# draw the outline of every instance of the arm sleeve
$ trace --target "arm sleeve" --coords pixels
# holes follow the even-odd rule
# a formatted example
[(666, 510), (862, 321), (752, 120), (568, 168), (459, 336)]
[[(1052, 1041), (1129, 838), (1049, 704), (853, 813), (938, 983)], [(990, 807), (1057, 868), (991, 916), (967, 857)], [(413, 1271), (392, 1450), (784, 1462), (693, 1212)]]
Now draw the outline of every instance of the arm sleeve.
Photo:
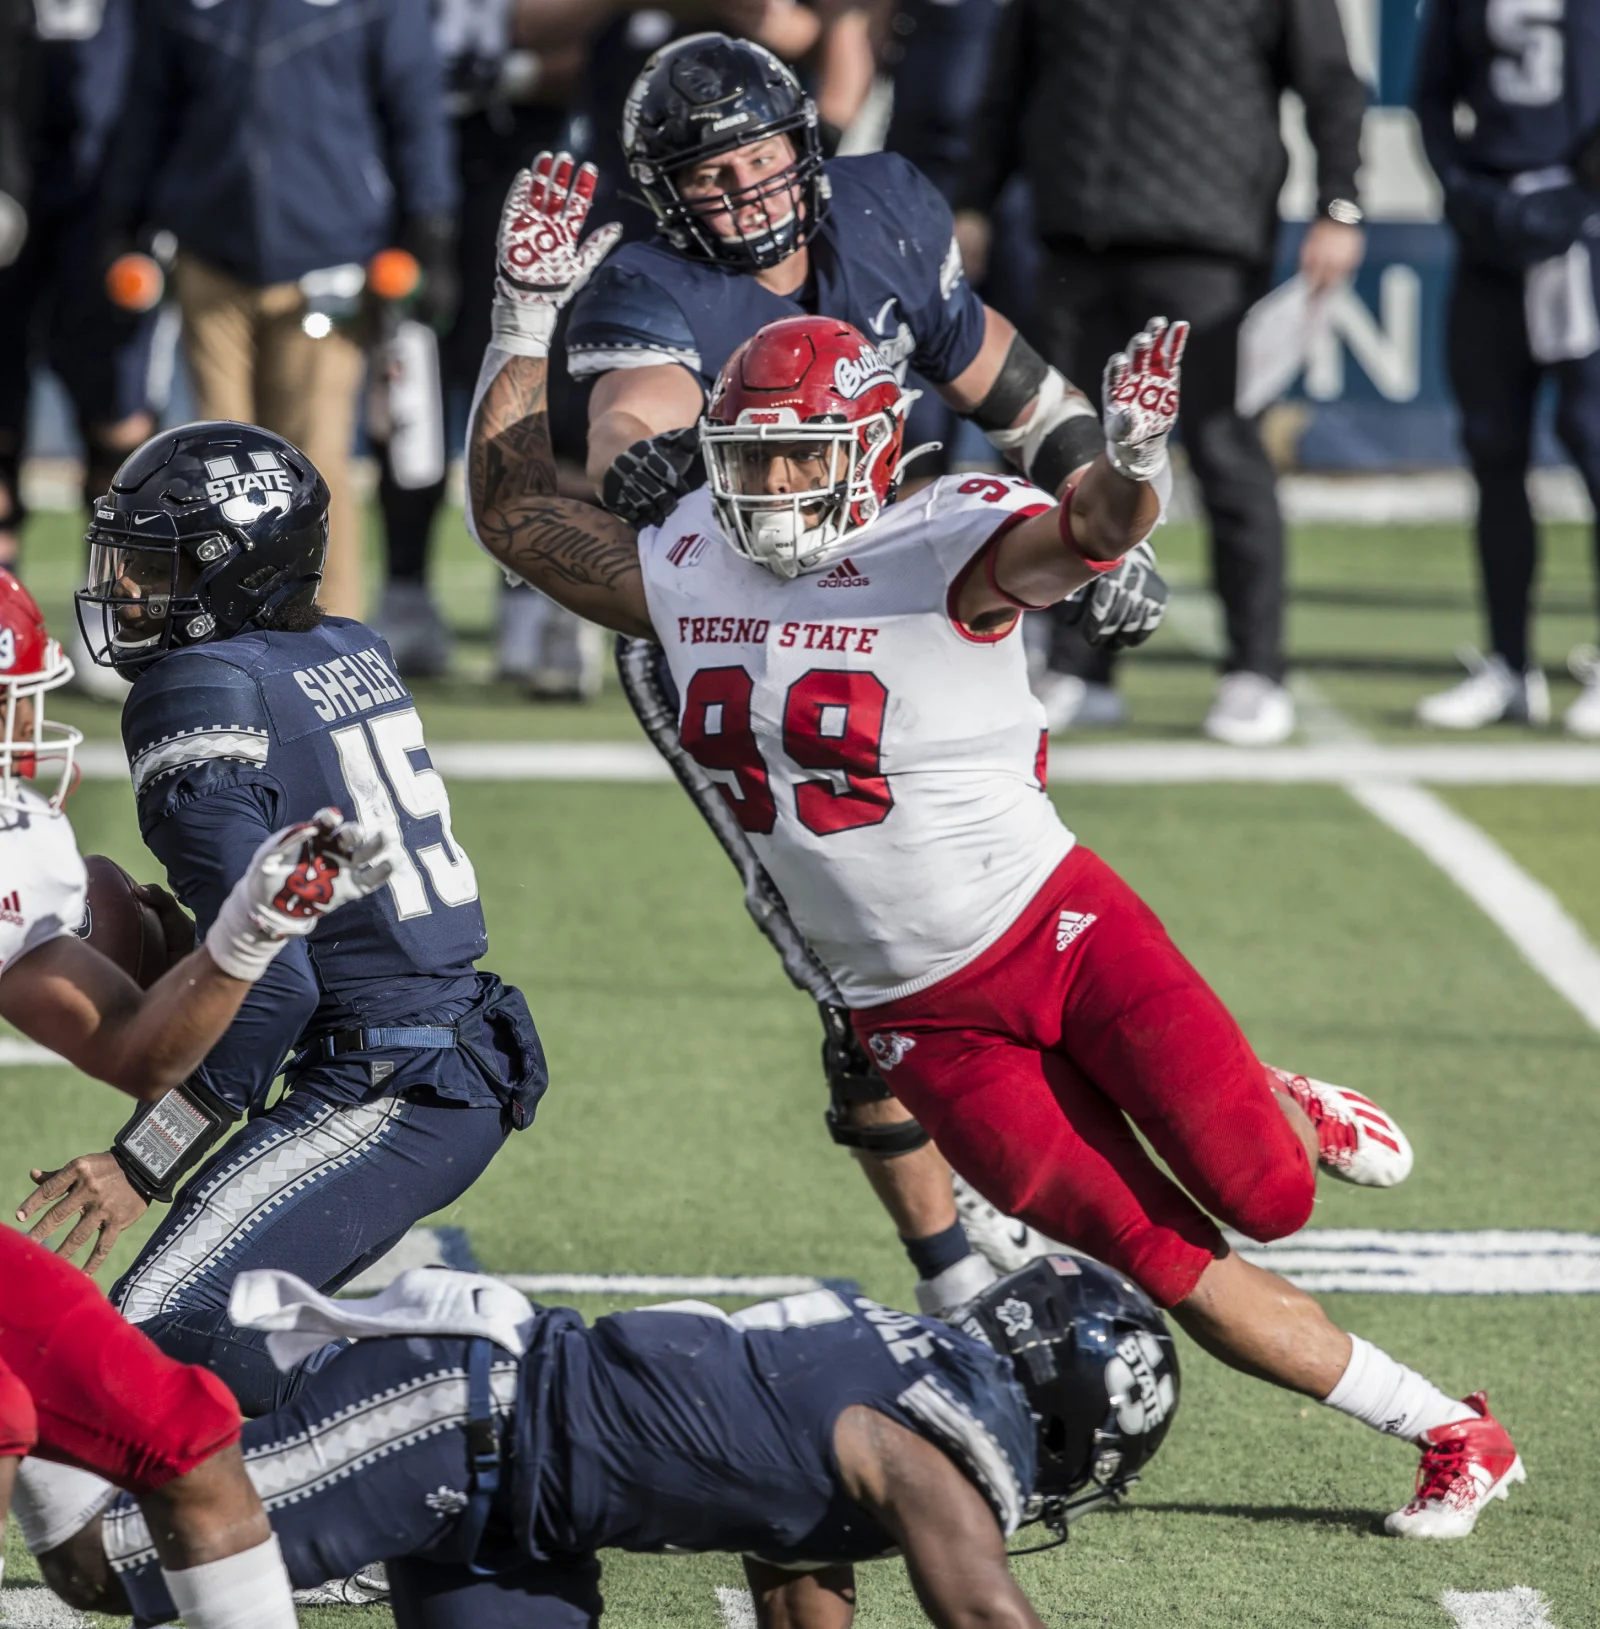
[(625, 263), (626, 249), (605, 261), (574, 302), (567, 329), (567, 359), (569, 374), (575, 379), (589, 378), (618, 369), (677, 363), (708, 384), (697, 337), (677, 301), (657, 281)]
[(1032, 54), (1026, 48), (1032, 0), (1014, 0), (1004, 8), (993, 37), (985, 92), (971, 124), (969, 154), (956, 192), (955, 209), (990, 214), (1007, 180), (1021, 165), (1021, 112), (1030, 90)]
[(1366, 90), (1352, 68), (1336, 0), (1287, 0), (1285, 49), (1288, 87), (1297, 92), (1304, 102), (1308, 135), (1317, 154), (1319, 215), (1337, 198), (1355, 201)]
[[(171, 890), (196, 916), (201, 940), (259, 844), (281, 824), (277, 796), (264, 784), (236, 784), (177, 804), (149, 833), (149, 847), (166, 868)], [(304, 939), (295, 939), (277, 957), (246, 998), (230, 1027), (209, 1053), (199, 1072), (204, 1083), (237, 1110), (261, 1105), (285, 1057), (317, 1006), (319, 993)]]
[(889, 194), (900, 202), (900, 239), (919, 262), (903, 286), (916, 287), (919, 298), (907, 302), (907, 314), (914, 327), (917, 345), (910, 358), (913, 368), (932, 384), (944, 384), (958, 375), (975, 359), (986, 332), (987, 308), (966, 279), (955, 238), (952, 210), (942, 194), (914, 165), (894, 154), (880, 156), (894, 165), (889, 177)]
[(433, 43), (431, 17), (425, 0), (396, 0), (381, 9), (375, 91), (388, 142), (402, 215), (455, 218), (460, 208), (452, 129), (446, 109), (441, 66)]

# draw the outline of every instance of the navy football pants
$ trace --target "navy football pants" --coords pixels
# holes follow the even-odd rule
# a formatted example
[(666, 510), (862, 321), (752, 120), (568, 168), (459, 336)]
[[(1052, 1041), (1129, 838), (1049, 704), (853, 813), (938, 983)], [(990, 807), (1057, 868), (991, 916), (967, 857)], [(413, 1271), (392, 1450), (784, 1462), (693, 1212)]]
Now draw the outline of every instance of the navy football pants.
[(1557, 435), (1579, 470), (1596, 508), (1600, 512), (1600, 352), (1581, 360), (1546, 366), (1534, 361), (1528, 349), (1521, 274), (1489, 268), (1464, 259), (1457, 264), (1448, 317), (1449, 374), (1462, 414), (1462, 441), (1480, 492), (1476, 534), (1490, 645), (1517, 672), (1529, 666), (1528, 631), (1531, 595), (1537, 564), (1537, 536), (1525, 484), (1530, 459), (1536, 399), (1547, 374), (1557, 384)]
[(359, 1104), (332, 1103), (298, 1090), (244, 1125), (183, 1189), (168, 1215), (112, 1294), (113, 1303), (169, 1356), (213, 1370), (231, 1387), (246, 1417), (267, 1414), (293, 1396), (309, 1372), (339, 1348), (331, 1347), (288, 1376), (280, 1374), (266, 1353), (264, 1333), (236, 1329), (226, 1313), (233, 1280), (245, 1269), (268, 1267), (290, 1271), (326, 1293), (338, 1288), (391, 1248), (417, 1220), (454, 1202), (485, 1169), (507, 1135), (499, 1108), (382, 1098)]
[[(387, 1561), (397, 1629), (588, 1629), (600, 1620), (599, 1563), (588, 1556), (543, 1563), (525, 1559), (507, 1571), (483, 1578), (458, 1561), (439, 1559), (456, 1544), (459, 1519), (468, 1499), (466, 1340), (383, 1339), (358, 1342), (309, 1379), (293, 1402), (267, 1418), (247, 1422), (242, 1440), (245, 1463), (271, 1520), (292, 1584), (301, 1588), (348, 1575), (375, 1561)], [(175, 1616), (143, 1516), (132, 1500), (123, 1496), (108, 1509), (104, 1530), (106, 1550), (140, 1624), (163, 1622)], [(515, 1403), (520, 1365), (507, 1353), (497, 1350), (490, 1377), (494, 1406), (504, 1437)], [(505, 1498), (492, 1531), (506, 1539), (510, 1499)]]

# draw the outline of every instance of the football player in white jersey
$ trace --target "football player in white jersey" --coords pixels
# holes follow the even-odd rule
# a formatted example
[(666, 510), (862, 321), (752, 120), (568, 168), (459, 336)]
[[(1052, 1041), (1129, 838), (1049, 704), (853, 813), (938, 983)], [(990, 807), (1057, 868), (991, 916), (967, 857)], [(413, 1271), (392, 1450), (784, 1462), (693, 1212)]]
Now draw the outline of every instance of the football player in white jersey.
[[(383, 838), (369, 839), (330, 809), (263, 842), (201, 946), (179, 960), (147, 992), (81, 937), (88, 881), (62, 802), (73, 784), (79, 731), (45, 721), (41, 698), (72, 678), (72, 665), (49, 635), (37, 604), (13, 575), (0, 570), (0, 1015), (83, 1070), (144, 1101), (158, 1100), (190, 1074), (228, 1025), (250, 987), (290, 939), (308, 933), (329, 911), (382, 885), (392, 869)], [(167, 1357), (112, 1309), (87, 1276), (11, 1229), (0, 1229), (0, 1527), (11, 1499), (28, 1540), (45, 1549), (106, 1501), (100, 1476), (137, 1496), (155, 1531), (163, 1571), (193, 1629), (293, 1629), (296, 1614), (279, 1550), (237, 1447), (241, 1424), (237, 1401), (213, 1374)], [(60, 1249), (69, 1255), (88, 1242), (91, 1230), (75, 1229)]]
[[(1019, 611), (1055, 603), (1102, 573), (1156, 525), (1186, 329), (1157, 319), (1108, 365), (1103, 393), (1105, 451), (1076, 473), (1059, 504), (1021, 479), (952, 476), (894, 503), (906, 402), (889, 369), (861, 333), (832, 319), (796, 317), (765, 326), (724, 365), (699, 431), (710, 482), (642, 533), (605, 512), (557, 496), (545, 409), (546, 358), (555, 316), (615, 241), (609, 228), (579, 242), (595, 172), (547, 154), (512, 189), (502, 221), (494, 326), (469, 433), (470, 517), (478, 540), (505, 566), (583, 616), (661, 644), (681, 698), (680, 738), (724, 795), (810, 946), (835, 980), (879, 1069), (954, 1167), (996, 1206), (1133, 1277), (1215, 1357), (1419, 1445), (1423, 1455), (1415, 1496), (1385, 1523), (1397, 1536), (1459, 1537), (1525, 1473), (1511, 1440), (1480, 1392), (1458, 1402), (1368, 1342), (1337, 1329), (1313, 1298), (1230, 1251), (1213, 1217), (1260, 1241), (1287, 1236), (1310, 1219), (1317, 1166), (1362, 1185), (1390, 1186), (1408, 1174), (1412, 1153), (1398, 1127), (1365, 1096), (1262, 1065), (1229, 1013), (1132, 890), (1063, 826), (1044, 790), (1044, 715), (1027, 688)], [(1141, 1148), (1135, 1126), (1166, 1162), (1168, 1175)]]

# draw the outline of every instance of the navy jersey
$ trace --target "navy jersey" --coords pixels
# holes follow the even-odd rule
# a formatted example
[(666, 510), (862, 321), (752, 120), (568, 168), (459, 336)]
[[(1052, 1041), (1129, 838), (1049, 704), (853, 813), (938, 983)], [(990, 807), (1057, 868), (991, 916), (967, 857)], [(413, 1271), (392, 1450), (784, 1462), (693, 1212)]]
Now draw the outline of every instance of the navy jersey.
[(928, 180), (898, 154), (882, 153), (831, 161), (825, 166), (833, 200), (821, 230), (809, 245), (810, 277), (791, 295), (776, 295), (747, 273), (685, 258), (661, 240), (623, 245), (604, 263), (573, 305), (567, 336), (568, 369), (576, 379), (651, 363), (680, 363), (709, 390), (728, 355), (768, 322), (809, 313), (847, 321), (874, 341), (902, 378), (908, 364), (934, 384), (950, 381), (972, 362), (982, 343), (985, 325), (984, 305), (964, 279), (949, 206)]
[[(1431, 163), (1449, 191), (1458, 165), (1503, 176), (1566, 164), (1600, 120), (1600, 0), (1548, 0), (1536, 6), (1493, 0), (1430, 0), (1419, 53), (1415, 101)], [(1458, 104), (1471, 109), (1470, 130), (1463, 135), (1454, 115)]]
[[(387, 886), (343, 909), (280, 953), (204, 1066), (209, 1085), (237, 1107), (259, 1102), (299, 1034), (395, 1023), (450, 1023), (491, 996), (473, 965), (487, 947), (473, 863), (453, 838), (447, 789), (428, 761), (419, 715), (381, 637), (357, 622), (330, 617), (308, 632), (254, 632), (165, 656), (142, 673), (126, 701), (122, 719), (141, 832), (204, 933), (263, 838), (329, 804), (368, 825), (398, 828), (406, 852)], [(428, 1081), (442, 1096), (489, 1102), (494, 1097), (455, 1053), (420, 1054), (415, 1066), (433, 1071)], [(350, 1091), (372, 1082), (365, 1067), (350, 1065)], [(405, 1089), (397, 1076), (386, 1089)]]
[(749, 1552), (774, 1561), (855, 1561), (884, 1553), (893, 1542), (845, 1496), (832, 1454), (834, 1426), (845, 1408), (864, 1404), (936, 1443), (972, 1478), (1008, 1534), (1020, 1523), (1036, 1472), (1034, 1419), (1008, 1360), (947, 1324), (821, 1290), (725, 1315), (699, 1304), (612, 1314), (586, 1330), (578, 1314), (553, 1310), (542, 1321), (524, 1365), (517, 1425), (517, 1522), (534, 1556), (584, 1553), (603, 1548)]

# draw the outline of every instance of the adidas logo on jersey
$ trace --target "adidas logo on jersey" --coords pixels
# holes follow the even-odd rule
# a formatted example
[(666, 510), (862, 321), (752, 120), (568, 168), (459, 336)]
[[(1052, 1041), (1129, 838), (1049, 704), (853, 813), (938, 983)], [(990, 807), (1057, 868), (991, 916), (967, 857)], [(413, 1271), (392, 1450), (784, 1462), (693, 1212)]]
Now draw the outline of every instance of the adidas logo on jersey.
[(818, 587), (825, 588), (859, 587), (868, 586), (871, 580), (857, 569), (848, 557), (837, 566), (818, 580)]
[(1097, 919), (1095, 913), (1080, 913), (1064, 910), (1060, 912), (1056, 929), (1056, 948), (1058, 952), (1064, 951), (1077, 939), (1092, 926)]
[(14, 890), (0, 898), (0, 922), (20, 927), (24, 925), (24, 918), (21, 910), (19, 893)]

